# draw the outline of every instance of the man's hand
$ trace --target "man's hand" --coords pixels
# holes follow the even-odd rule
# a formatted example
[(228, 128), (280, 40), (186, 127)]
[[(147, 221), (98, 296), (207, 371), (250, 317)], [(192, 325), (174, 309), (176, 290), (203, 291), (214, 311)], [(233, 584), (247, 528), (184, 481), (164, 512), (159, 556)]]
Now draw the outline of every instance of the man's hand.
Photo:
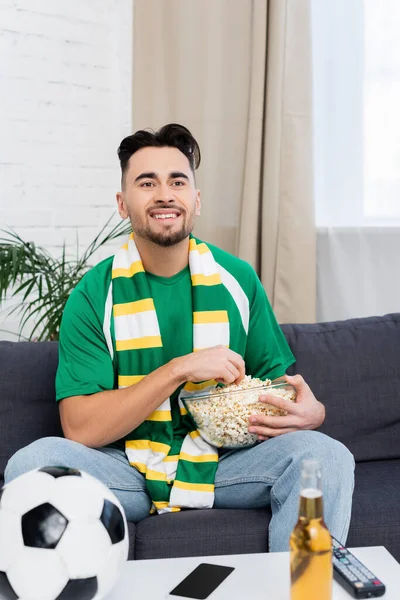
[(268, 417), (260, 414), (251, 416), (250, 421), (249, 432), (258, 434), (258, 440), (263, 440), (283, 434), (300, 430), (311, 430), (320, 426), (325, 418), (325, 407), (315, 397), (310, 388), (300, 375), (291, 376), (285, 375), (284, 380), (295, 387), (297, 393), (296, 404), (290, 401), (280, 397), (271, 395), (263, 395), (258, 399), (263, 402), (284, 410), (289, 414), (285, 416)]
[(239, 383), (245, 377), (245, 364), (243, 358), (235, 352), (221, 345), (205, 349), (174, 359), (175, 365), (183, 381), (195, 382), (199, 382), (213, 379), (224, 384)]

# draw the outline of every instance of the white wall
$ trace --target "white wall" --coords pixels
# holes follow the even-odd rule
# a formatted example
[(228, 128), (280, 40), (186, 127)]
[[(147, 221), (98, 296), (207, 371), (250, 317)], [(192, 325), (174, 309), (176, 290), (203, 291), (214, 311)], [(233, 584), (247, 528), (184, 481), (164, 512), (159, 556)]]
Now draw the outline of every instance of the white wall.
[[(115, 192), (119, 186), (120, 171), (116, 150), (122, 138), (131, 133), (132, 40), (133, 0), (2, 0), (0, 4), (0, 228), (12, 227), (24, 238), (42, 245), (57, 254), (65, 239), (70, 251), (75, 251), (77, 230), (82, 250), (88, 244), (115, 209)], [(5, 320), (4, 305), (0, 310), (0, 329), (15, 331), (19, 327), (15, 318)], [(95, 256), (99, 260), (112, 253), (117, 243)], [(0, 331), (0, 339), (15, 339), (15, 337)]]

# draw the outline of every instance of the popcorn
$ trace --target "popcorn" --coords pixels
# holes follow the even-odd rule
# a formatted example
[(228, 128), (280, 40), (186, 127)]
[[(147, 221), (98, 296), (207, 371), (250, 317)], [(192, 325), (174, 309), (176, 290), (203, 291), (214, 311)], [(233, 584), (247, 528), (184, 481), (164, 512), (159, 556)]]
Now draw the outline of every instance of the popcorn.
[(257, 441), (257, 434), (248, 433), (249, 420), (250, 416), (256, 414), (262, 414), (270, 416), (285, 416), (288, 412), (258, 401), (261, 394), (268, 394), (282, 397), (295, 403), (296, 393), (294, 387), (285, 383), (272, 384), (271, 380), (264, 381), (247, 375), (240, 384), (234, 384), (214, 389), (210, 392), (209, 396), (186, 398), (185, 403), (204, 439), (216, 447), (237, 448), (254, 445)]

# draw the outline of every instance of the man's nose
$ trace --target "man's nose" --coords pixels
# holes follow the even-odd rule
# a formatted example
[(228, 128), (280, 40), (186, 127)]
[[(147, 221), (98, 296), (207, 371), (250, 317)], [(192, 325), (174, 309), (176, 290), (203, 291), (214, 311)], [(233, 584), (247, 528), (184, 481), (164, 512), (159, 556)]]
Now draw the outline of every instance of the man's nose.
[(162, 185), (158, 188), (156, 198), (156, 202), (170, 202), (174, 201), (173, 193), (168, 185)]

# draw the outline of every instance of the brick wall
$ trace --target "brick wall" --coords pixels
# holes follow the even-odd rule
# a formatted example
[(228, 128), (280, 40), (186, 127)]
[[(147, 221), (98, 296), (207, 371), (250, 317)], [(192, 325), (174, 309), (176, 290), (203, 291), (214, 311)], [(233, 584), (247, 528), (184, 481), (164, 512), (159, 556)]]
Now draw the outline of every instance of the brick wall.
[[(12, 227), (23, 237), (47, 248), (53, 253), (59, 253), (64, 239), (70, 252), (75, 252), (77, 231), (81, 249), (88, 244), (115, 209), (115, 193), (119, 186), (119, 168), (116, 149), (121, 139), (131, 131), (132, 31), (133, 10), (131, 0), (0, 0), (0, 228)], [(4, 319), (8, 305), (0, 307), (0, 329), (16, 331), (18, 327), (16, 318)], [(95, 262), (112, 253), (116, 244), (96, 254)], [(10, 334), (0, 331), (0, 339), (17, 339)]]

